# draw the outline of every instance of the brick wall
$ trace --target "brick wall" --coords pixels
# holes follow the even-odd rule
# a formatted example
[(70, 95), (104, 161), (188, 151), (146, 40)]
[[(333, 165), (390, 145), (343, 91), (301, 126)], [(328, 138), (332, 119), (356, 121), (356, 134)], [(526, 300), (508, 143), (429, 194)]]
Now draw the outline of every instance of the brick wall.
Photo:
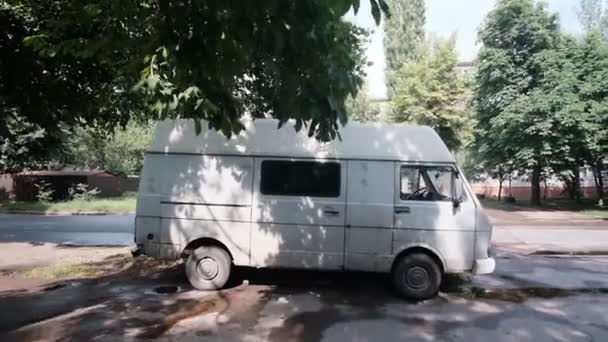
[[(488, 198), (498, 198), (499, 187), (495, 184), (481, 183), (475, 183), (471, 185), (474, 192), (479, 195), (482, 195)], [(562, 186), (547, 186), (546, 190), (541, 184), (541, 197), (551, 198), (555, 199), (558, 198), (568, 198), (568, 194)], [(529, 200), (531, 197), (531, 189), (530, 185), (518, 185), (511, 187), (511, 195), (517, 200)], [(597, 194), (596, 187), (581, 187), (581, 193), (583, 197), (592, 198), (596, 198)], [(508, 183), (503, 184), (502, 197), (505, 198), (509, 196), (509, 190)], [(608, 193), (608, 187), (604, 191)]]

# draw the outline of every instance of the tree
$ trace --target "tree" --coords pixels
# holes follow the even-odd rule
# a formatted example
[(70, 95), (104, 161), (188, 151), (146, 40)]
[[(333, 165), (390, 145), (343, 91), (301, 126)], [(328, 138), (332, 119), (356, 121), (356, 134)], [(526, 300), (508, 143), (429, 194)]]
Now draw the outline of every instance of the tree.
[[(82, 0), (45, 1), (27, 0), (5, 0), (0, 3), (0, 111), (0, 140), (8, 141), (7, 117), (18, 118), (50, 136), (61, 136), (61, 127), (71, 128), (85, 123), (112, 129), (116, 124), (124, 125), (131, 119), (194, 118), (200, 131), (201, 118), (228, 136), (242, 129), (239, 119), (244, 115), (259, 117), (271, 116), (283, 123), (290, 119), (296, 119), (296, 129), (307, 127), (309, 134), (323, 140), (335, 139), (340, 124), (348, 122), (344, 102), (349, 95), (355, 96), (363, 81), (363, 63), (362, 30), (340, 19), (352, 7), (358, 11), (360, 0), (274, 0), (261, 2), (212, 0), (204, 1), (142, 0), (138, 1)], [(373, 17), (379, 23), (383, 13), (389, 13), (385, 0), (370, 0)]]
[(541, 194), (540, 190), (541, 174), (544, 167), (566, 151), (568, 144), (562, 138), (570, 133), (569, 129), (575, 124), (573, 112), (581, 112), (577, 99), (572, 65), (566, 57), (567, 49), (556, 50), (561, 40), (557, 15), (547, 13), (544, 3), (535, 4), (533, 0), (500, 0), (488, 16), (478, 36), (483, 45), (480, 51), (474, 99), (477, 119), (476, 137), (476, 148), (486, 161), (498, 164), (513, 161), (516, 168), (531, 170), (532, 204), (540, 204)]
[(154, 122), (140, 122), (133, 120), (124, 127), (116, 127), (109, 135), (106, 130), (88, 126), (77, 127), (67, 143), (65, 162), (72, 166), (83, 167), (91, 169), (102, 169), (114, 174), (123, 175), (139, 174), (143, 166), (144, 153), (151, 142)]
[(390, 103), (390, 120), (399, 123), (404, 122), (430, 126), (434, 128), (446, 143), (451, 150), (457, 150), (471, 138), (473, 124), (472, 116), (468, 108), (469, 97), (470, 93), (467, 77), (456, 69), (457, 57), (455, 50), (455, 41), (453, 37), (447, 41), (437, 40), (420, 46), (415, 57), (410, 62), (403, 64), (396, 76), (396, 83), (393, 97)]
[(355, 97), (349, 96), (346, 101), (346, 109), (349, 116), (353, 121), (360, 122), (375, 122), (380, 120), (380, 109), (378, 104), (372, 102), (369, 98), (369, 93), (368, 84), (366, 81), (363, 86)]
[(388, 92), (392, 96), (396, 83), (396, 75), (402, 65), (415, 57), (415, 53), (419, 45), (424, 42), (425, 36), (425, 0), (392, 0), (388, 2), (391, 15), (384, 23), (384, 47), (386, 58), (386, 76)]
[(595, 32), (601, 34), (604, 40), (608, 40), (608, 8), (604, 0), (581, 0), (577, 11), (577, 15), (585, 33), (588, 34)]
[(604, 196), (604, 185), (602, 175), (604, 171), (604, 164), (608, 157), (608, 44), (598, 32), (591, 32), (582, 41), (577, 43), (577, 48), (574, 58), (575, 67), (579, 84), (579, 89), (585, 120), (579, 127), (585, 131), (581, 141), (582, 146), (581, 153), (584, 162), (593, 169), (598, 197), (601, 201)]

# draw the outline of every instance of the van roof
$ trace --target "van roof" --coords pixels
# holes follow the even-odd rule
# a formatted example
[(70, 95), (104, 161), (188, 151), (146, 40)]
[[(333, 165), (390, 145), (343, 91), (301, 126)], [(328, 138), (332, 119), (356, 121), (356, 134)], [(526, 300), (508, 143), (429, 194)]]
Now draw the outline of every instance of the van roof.
[(195, 134), (194, 121), (185, 119), (163, 121), (158, 124), (154, 140), (148, 152), (172, 154), (176, 153), (222, 155), (246, 155), (303, 158), (328, 158), (389, 160), (454, 163), (455, 159), (437, 133), (431, 127), (372, 123), (365, 124), (350, 122), (339, 130), (342, 139), (324, 143), (308, 137), (306, 128), (296, 133), (293, 122), (286, 123), (278, 130), (278, 120), (270, 119), (243, 119), (245, 130), (229, 139), (217, 131), (208, 129), (204, 123), (202, 131), (199, 135)]

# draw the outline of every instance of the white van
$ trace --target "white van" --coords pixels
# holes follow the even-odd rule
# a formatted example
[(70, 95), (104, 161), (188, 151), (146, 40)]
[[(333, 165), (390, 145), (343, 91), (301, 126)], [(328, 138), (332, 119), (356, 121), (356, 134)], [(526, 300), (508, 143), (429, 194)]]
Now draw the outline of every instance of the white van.
[(164, 121), (158, 125), (154, 141), (146, 154), (139, 187), (135, 226), (135, 242), (146, 255), (163, 258), (186, 258), (186, 273), (192, 285), (199, 289), (218, 289), (225, 285), (233, 265), (328, 270), (349, 270), (391, 273), (395, 288), (403, 296), (419, 299), (431, 297), (437, 293), (443, 274), (467, 272), (482, 274), (494, 272), (495, 261), (488, 256), (492, 227), (480, 204), (456, 165), (454, 157), (432, 128), (394, 125), (350, 123), (340, 129), (341, 139), (328, 143), (320, 143), (306, 135), (305, 129), (296, 134), (291, 123), (278, 129), (278, 122), (270, 119), (244, 120), (245, 130), (229, 139), (215, 131), (205, 129), (197, 136), (191, 120)]

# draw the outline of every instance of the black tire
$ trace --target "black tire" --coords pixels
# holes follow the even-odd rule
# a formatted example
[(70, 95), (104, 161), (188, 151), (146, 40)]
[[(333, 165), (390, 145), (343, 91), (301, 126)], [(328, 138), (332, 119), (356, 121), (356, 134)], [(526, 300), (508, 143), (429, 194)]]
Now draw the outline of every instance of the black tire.
[(398, 294), (405, 298), (413, 300), (422, 300), (434, 297), (437, 293), (440, 287), (442, 279), (442, 273), (440, 265), (433, 258), (426, 254), (422, 253), (414, 253), (405, 255), (398, 260), (392, 270), (392, 279), (393, 285)]
[(231, 259), (227, 251), (220, 247), (214, 246), (201, 246), (192, 251), (186, 261), (185, 269), (188, 280), (194, 288), (201, 290), (215, 290), (220, 289), (225, 285), (229, 278), (232, 264)]

